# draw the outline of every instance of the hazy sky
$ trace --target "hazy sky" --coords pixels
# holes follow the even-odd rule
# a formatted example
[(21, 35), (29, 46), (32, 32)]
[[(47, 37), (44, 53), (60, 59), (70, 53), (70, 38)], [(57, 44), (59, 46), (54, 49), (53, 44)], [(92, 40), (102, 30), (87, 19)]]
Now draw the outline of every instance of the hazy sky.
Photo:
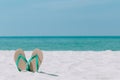
[(120, 35), (120, 0), (0, 0), (0, 36), (46, 36), (59, 36), (57, 35), (66, 36), (81, 36), (87, 35), (85, 36), (93, 35), (97, 36), (98, 35)]

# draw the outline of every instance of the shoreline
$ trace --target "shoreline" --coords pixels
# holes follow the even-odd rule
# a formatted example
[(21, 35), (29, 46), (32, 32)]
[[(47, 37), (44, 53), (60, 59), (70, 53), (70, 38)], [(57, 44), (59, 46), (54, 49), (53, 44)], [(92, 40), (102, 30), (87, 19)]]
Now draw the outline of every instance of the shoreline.
[[(92, 50), (42, 50), (40, 51), (49, 52), (58, 52), (56, 51), (61, 52), (119, 52), (120, 50), (115, 50), (117, 51), (111, 50), (102, 50), (98, 51)], [(1, 51), (17, 51), (15, 50), (0, 50)], [(35, 49), (31, 50), (22, 50), (25, 51), (33, 51)]]

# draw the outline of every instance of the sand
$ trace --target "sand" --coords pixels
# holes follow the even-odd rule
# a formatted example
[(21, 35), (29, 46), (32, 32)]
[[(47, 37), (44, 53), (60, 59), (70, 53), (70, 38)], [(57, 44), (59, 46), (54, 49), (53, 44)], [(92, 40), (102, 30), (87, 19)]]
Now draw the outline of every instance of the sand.
[[(120, 80), (120, 51), (83, 51), (43, 51), (43, 55), (44, 57), (42, 65), (40, 67), (39, 72), (36, 72), (34, 73), (26, 71), (27, 72), (20, 72), (17, 70), (15, 62), (13, 57), (15, 52), (14, 50), (8, 51), (9, 50), (3, 51), (1, 49), (0, 54), (0, 80)], [(29, 59), (32, 53), (32, 51), (25, 51), (25, 53), (27, 57), (27, 59)]]

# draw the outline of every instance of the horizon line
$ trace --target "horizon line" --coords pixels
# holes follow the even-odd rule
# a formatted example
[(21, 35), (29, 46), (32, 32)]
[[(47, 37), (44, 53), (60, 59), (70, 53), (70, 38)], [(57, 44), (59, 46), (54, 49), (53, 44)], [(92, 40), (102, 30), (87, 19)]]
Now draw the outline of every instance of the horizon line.
[(120, 36), (104, 36), (100, 35), (102, 36), (0, 36), (0, 38), (120, 38)]

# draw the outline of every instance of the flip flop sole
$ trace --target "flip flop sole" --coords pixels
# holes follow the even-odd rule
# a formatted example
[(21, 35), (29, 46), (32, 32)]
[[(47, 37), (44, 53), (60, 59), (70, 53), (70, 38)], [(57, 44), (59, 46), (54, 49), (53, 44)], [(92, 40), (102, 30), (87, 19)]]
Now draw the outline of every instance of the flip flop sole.
[[(40, 65), (41, 64), (43, 59), (43, 55), (42, 51), (38, 50), (40, 49), (35, 49), (33, 52), (31, 57), (35, 56), (36, 54), (38, 57), (38, 70)], [(34, 72), (37, 71), (36, 66), (37, 62), (36, 64), (36, 59), (35, 57), (32, 61), (31, 59), (30, 66), (30, 71)]]
[[(17, 66), (21, 71), (26, 71), (26, 66), (27, 66), (26, 62), (22, 59), (21, 58)], [(18, 51), (17, 49), (14, 56), (15, 64), (17, 60), (19, 55), (21, 55), (25, 57), (24, 51), (22, 49), (18, 49)]]

